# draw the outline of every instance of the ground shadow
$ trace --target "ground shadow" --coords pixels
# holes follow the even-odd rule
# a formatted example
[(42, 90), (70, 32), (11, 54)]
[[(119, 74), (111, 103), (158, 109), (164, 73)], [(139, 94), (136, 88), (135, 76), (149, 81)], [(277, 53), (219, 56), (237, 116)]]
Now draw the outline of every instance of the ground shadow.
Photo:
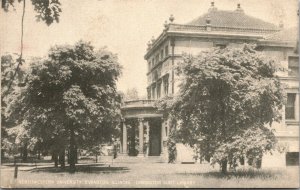
[[(43, 160), (45, 161), (33, 162), (17, 162), (16, 165), (19, 167), (27, 167), (40, 165), (51, 164), (54, 162), (50, 160)], [(2, 163), (1, 165), (9, 167), (15, 167), (15, 164), (14, 162), (8, 162), (10, 163), (6, 162), (8, 163)]]
[(176, 174), (183, 175), (188, 175), (201, 176), (205, 178), (227, 179), (236, 178), (241, 178), (252, 179), (256, 178), (265, 179), (276, 179), (283, 175), (283, 172), (279, 170), (256, 170), (252, 169), (254, 170), (244, 170), (232, 171), (225, 173), (227, 174), (220, 173), (222, 172), (215, 171), (203, 173), (178, 173)]
[[(100, 164), (89, 164), (87, 165), (77, 165), (76, 168), (76, 173), (122, 173), (129, 172), (129, 168), (125, 167), (109, 166), (110, 165)], [(69, 166), (66, 166), (64, 169), (52, 167), (41, 167), (30, 170), (32, 172), (37, 172), (56, 173), (67, 173), (70, 171)]]

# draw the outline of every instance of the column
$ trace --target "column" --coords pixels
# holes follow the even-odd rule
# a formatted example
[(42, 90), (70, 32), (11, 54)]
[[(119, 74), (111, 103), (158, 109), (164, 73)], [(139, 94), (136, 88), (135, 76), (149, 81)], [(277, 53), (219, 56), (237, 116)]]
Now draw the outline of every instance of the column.
[(123, 140), (122, 145), (122, 153), (127, 155), (127, 128), (124, 120), (122, 125), (123, 129), (123, 135), (122, 142)]
[(139, 123), (139, 127), (138, 125), (139, 129), (139, 150), (138, 157), (142, 157), (144, 156), (143, 151), (143, 140), (144, 136), (143, 131), (143, 118), (140, 118), (138, 119)]
[(285, 113), (285, 105), (283, 105), (282, 108), (282, 126), (281, 124), (282, 127), (286, 127), (286, 121), (285, 116), (286, 118)]
[(165, 136), (165, 122), (162, 121), (161, 128), (161, 154), (165, 153), (164, 152), (164, 145), (163, 144)]
[(295, 98), (295, 120), (298, 121), (299, 121), (299, 110), (300, 112), (299, 107), (299, 92), (297, 92)]
[(147, 130), (147, 134), (146, 138), (147, 146), (146, 156), (149, 156), (149, 148), (150, 144), (149, 140), (150, 136), (149, 138), (150, 129), (149, 126), (149, 122), (146, 123)]

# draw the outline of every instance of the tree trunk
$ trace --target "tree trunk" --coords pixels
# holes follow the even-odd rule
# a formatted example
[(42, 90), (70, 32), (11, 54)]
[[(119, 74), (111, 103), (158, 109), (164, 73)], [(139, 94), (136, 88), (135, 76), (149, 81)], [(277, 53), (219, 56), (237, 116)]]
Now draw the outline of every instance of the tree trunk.
[(53, 153), (54, 166), (57, 168), (58, 166), (58, 155), (56, 151)]
[(41, 158), (40, 154), (40, 150), (38, 150), (38, 154), (37, 159), (40, 160)]
[(76, 145), (75, 146), (75, 163), (78, 164), (78, 149)]
[(76, 153), (77, 155), (75, 144), (75, 136), (74, 129), (71, 128), (70, 131), (70, 156), (69, 154), (70, 159), (69, 157), (70, 171), (72, 173), (74, 173), (76, 169), (75, 165), (76, 163)]
[(221, 164), (221, 172), (224, 174), (228, 173), (227, 172), (227, 160), (223, 160)]
[(70, 149), (68, 149), (67, 152), (67, 163), (70, 164)]
[(63, 169), (65, 168), (65, 149), (61, 149), (63, 150), (60, 150), (59, 157), (59, 162), (62, 170)]
[(22, 161), (26, 162), (27, 161), (28, 153), (27, 147), (27, 143), (25, 143), (23, 147)]
[(5, 152), (2, 148), (1, 151), (1, 164), (4, 159), (5, 155)]
[(96, 153), (96, 164), (98, 161), (98, 155)]

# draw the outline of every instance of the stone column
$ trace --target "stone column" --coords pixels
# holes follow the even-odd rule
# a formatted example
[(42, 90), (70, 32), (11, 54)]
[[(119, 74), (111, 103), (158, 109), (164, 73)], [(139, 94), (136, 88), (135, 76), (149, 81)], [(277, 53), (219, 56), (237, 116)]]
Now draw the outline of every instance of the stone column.
[(138, 119), (139, 123), (139, 127), (138, 125), (139, 129), (139, 150), (138, 157), (142, 157), (144, 156), (143, 151), (143, 139), (144, 141), (143, 137), (144, 139), (143, 128), (143, 118), (140, 118)]
[(282, 108), (282, 125), (281, 126), (285, 128), (286, 126), (286, 121), (285, 116), (286, 118), (285, 113), (285, 105), (283, 105)]
[(164, 145), (163, 144), (165, 136), (165, 122), (162, 121), (161, 128), (161, 154), (165, 153), (164, 152)]
[(149, 141), (150, 137), (149, 138), (150, 133), (149, 135), (150, 130), (149, 126), (149, 122), (146, 123), (147, 130), (147, 134), (146, 138), (147, 146), (146, 156), (149, 156), (149, 152), (150, 140)]
[(126, 154), (127, 156), (127, 128), (124, 120), (122, 126), (123, 127), (123, 131), (122, 146), (122, 154)]
[(298, 121), (299, 121), (299, 92), (297, 92), (295, 98), (295, 120)]

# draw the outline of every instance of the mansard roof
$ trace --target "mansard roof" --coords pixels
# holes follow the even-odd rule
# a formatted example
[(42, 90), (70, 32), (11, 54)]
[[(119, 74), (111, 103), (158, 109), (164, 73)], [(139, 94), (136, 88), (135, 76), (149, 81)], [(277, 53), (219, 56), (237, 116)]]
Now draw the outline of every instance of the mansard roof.
[(271, 23), (269, 23), (257, 18), (255, 18), (244, 13), (243, 9), (239, 9), (232, 11), (219, 10), (215, 8), (213, 8), (203, 15), (195, 19), (188, 23), (186, 24), (188, 25), (201, 26), (205, 26), (207, 23), (208, 18), (211, 25), (211, 26), (216, 27), (237, 28), (244, 28), (262, 30), (278, 30), (279, 28), (275, 25)]
[(219, 10), (214, 6), (214, 2), (212, 2), (211, 8), (209, 8), (208, 12), (197, 18), (185, 24), (175, 24), (173, 14), (169, 19), (171, 23), (165, 23), (163, 32), (155, 40), (154, 36), (148, 43), (147, 54), (144, 56), (146, 60), (163, 41), (165, 39), (169, 36), (190, 36), (206, 38), (214, 38), (219, 37), (223, 38), (240, 39), (265, 40), (264, 36), (272, 33), (279, 32), (281, 28), (273, 24), (251, 16), (247, 15), (238, 3), (237, 9), (232, 11), (223, 10)]

